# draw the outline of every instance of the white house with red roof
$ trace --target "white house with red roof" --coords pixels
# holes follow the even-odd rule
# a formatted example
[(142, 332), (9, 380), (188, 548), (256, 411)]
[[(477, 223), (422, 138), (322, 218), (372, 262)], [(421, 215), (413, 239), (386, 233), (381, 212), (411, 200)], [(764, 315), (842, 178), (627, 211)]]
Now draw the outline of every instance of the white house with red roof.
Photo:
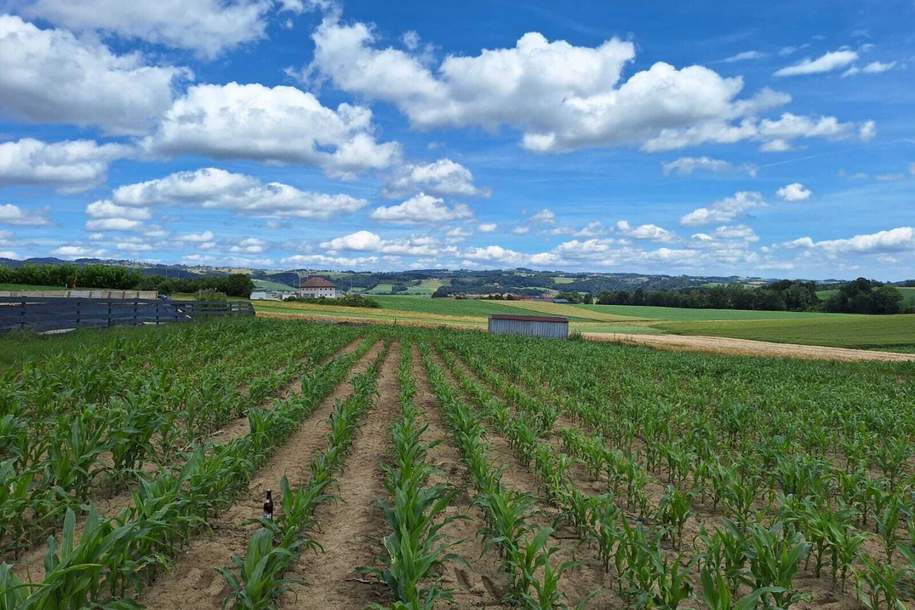
[(305, 298), (338, 298), (338, 293), (335, 285), (324, 277), (316, 276), (312, 276), (300, 284), (298, 295)]

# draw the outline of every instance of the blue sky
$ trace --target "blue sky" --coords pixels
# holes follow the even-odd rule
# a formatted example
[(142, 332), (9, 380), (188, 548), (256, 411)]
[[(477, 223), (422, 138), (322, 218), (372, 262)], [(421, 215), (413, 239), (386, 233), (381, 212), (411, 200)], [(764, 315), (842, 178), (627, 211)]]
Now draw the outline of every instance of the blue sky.
[(321, 0), (33, 0), (0, 0), (0, 257), (93, 256), (204, 265), (326, 269), (495, 268), (523, 266), (544, 269), (825, 278), (863, 275), (888, 280), (915, 277), (915, 5), (912, 1), (850, 2), (696, 3), (534, 2), (391, 3)]

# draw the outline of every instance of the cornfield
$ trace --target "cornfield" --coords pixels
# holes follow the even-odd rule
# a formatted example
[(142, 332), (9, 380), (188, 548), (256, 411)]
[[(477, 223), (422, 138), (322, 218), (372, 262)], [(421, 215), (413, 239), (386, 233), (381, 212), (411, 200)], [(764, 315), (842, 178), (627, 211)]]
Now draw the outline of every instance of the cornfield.
[[(854, 608), (897, 610), (915, 607), (915, 368), (909, 363), (831, 363), (661, 352), (639, 347), (488, 336), (479, 332), (350, 326), (252, 319), (120, 332), (109, 341), (93, 341), (80, 353), (60, 351), (0, 370), (0, 609), (159, 608), (392, 608), (413, 610), (454, 607), (723, 609)], [(275, 517), (263, 517), (259, 508), (264, 488), (276, 490)]]

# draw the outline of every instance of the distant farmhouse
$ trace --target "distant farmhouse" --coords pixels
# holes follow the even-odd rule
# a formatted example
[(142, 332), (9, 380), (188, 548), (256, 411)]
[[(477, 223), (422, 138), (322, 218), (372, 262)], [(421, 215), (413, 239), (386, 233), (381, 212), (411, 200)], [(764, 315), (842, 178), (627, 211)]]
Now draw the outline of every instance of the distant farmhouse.
[(300, 284), (300, 288), (297, 292), (299, 297), (306, 298), (338, 298), (338, 293), (335, 285), (325, 278), (317, 276), (312, 276)]

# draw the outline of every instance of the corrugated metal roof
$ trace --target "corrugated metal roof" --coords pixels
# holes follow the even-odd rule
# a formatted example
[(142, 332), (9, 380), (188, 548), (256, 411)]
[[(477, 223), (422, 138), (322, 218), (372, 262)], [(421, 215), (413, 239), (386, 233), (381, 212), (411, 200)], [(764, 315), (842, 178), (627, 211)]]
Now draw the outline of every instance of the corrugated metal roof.
[(559, 323), (568, 323), (568, 318), (556, 316), (532, 316), (508, 314), (490, 314), (490, 320), (504, 320), (521, 321), (536, 322)]

